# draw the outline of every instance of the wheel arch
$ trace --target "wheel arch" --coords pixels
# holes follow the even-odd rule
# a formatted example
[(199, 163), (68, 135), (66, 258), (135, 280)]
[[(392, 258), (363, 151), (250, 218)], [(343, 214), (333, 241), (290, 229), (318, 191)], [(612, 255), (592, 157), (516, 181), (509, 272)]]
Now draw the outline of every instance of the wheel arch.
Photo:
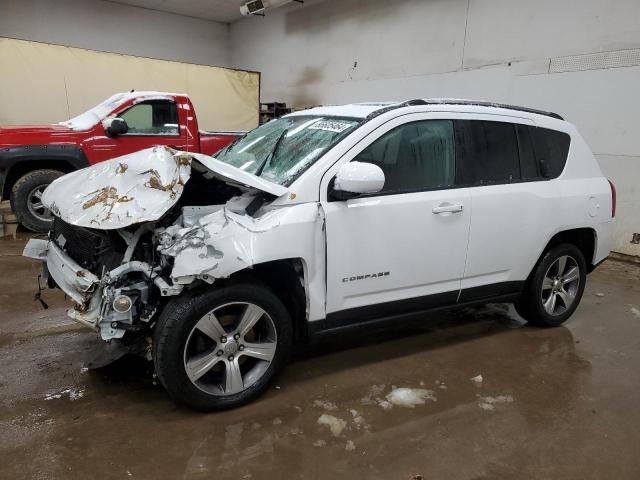
[(222, 280), (216, 280), (216, 283), (221, 282), (225, 284), (235, 283), (258, 282), (264, 285), (275, 293), (288, 310), (293, 322), (294, 340), (306, 341), (307, 337), (306, 325), (308, 313), (308, 283), (306, 279), (306, 270), (303, 258), (290, 258), (255, 264), (251, 267), (236, 272), (226, 279)]
[(564, 243), (574, 244), (582, 253), (586, 261), (588, 274), (595, 268), (594, 259), (596, 251), (597, 239), (597, 233), (595, 229), (588, 227), (569, 229), (558, 232), (552, 236), (543, 250), (536, 263), (536, 266), (540, 261), (545, 253), (555, 246)]
[(84, 152), (78, 147), (74, 145), (37, 145), (10, 148), (0, 152), (0, 169), (4, 177), (1, 194), (3, 199), (8, 199), (15, 184), (22, 176), (36, 170), (47, 169), (56, 170), (68, 173), (89, 165)]

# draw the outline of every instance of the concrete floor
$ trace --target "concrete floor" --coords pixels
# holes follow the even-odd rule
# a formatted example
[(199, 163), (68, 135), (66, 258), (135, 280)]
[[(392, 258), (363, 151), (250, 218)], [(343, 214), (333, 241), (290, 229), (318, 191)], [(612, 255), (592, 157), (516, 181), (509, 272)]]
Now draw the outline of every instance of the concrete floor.
[[(20, 256), (25, 239), (0, 242), (0, 390), (0, 478), (260, 479), (264, 478), (471, 479), (542, 478), (565, 479), (640, 479), (640, 376), (640, 267), (609, 261), (590, 276), (581, 306), (566, 327), (540, 330), (523, 326), (504, 304), (433, 316), (423, 327), (368, 337), (336, 339), (298, 357), (265, 396), (247, 407), (218, 414), (203, 415), (175, 406), (153, 381), (145, 362), (128, 359), (100, 372), (81, 371), (83, 361), (99, 344), (95, 334), (65, 319), (63, 295), (52, 291), (45, 297), (51, 308), (43, 311), (32, 299), (39, 266)], [(413, 408), (397, 406), (385, 410), (384, 398), (394, 386), (431, 390), (431, 397)], [(337, 437), (317, 420), (323, 413), (344, 421), (345, 429)], [(482, 374), (482, 383), (470, 380)]]

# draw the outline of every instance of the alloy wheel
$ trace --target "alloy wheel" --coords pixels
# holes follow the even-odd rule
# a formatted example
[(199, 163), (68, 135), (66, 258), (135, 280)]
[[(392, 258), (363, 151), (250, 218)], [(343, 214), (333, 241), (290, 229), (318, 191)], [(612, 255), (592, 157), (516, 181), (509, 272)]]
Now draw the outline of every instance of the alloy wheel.
[(234, 302), (217, 307), (202, 317), (191, 330), (184, 347), (184, 367), (189, 380), (198, 388), (208, 394), (222, 396), (237, 394), (254, 384), (265, 374), (274, 358), (277, 346), (277, 334), (275, 324), (269, 315), (260, 307), (252, 303)]
[(37, 186), (30, 191), (27, 200), (27, 207), (30, 213), (40, 221), (49, 222), (53, 220), (53, 214), (46, 208), (42, 202), (42, 196), (48, 185), (45, 184)]
[(562, 314), (569, 309), (575, 300), (579, 289), (581, 277), (580, 270), (577, 261), (572, 257), (568, 255), (563, 255), (558, 258), (551, 264), (544, 277), (542, 285), (541, 298), (542, 304), (546, 313), (552, 316), (557, 316)]

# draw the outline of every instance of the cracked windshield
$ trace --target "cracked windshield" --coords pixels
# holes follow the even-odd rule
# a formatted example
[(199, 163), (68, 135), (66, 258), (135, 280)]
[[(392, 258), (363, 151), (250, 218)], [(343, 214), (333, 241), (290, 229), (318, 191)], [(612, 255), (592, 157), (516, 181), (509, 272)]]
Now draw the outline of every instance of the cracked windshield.
[(353, 119), (330, 118), (313, 116), (295, 116), (274, 120), (259, 127), (218, 153), (217, 159), (255, 175), (260, 176), (272, 182), (282, 185), (289, 185), (327, 150), (355, 128), (359, 122)]

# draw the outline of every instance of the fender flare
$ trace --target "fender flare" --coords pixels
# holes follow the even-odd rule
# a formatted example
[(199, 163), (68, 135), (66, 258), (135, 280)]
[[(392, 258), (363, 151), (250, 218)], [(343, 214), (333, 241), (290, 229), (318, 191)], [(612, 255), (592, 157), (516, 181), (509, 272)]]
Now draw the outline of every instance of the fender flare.
[(85, 153), (79, 146), (72, 144), (36, 145), (19, 146), (0, 149), (0, 192), (3, 199), (9, 198), (13, 186), (20, 176), (34, 170), (46, 168), (58, 169), (67, 172), (77, 170), (89, 166)]

